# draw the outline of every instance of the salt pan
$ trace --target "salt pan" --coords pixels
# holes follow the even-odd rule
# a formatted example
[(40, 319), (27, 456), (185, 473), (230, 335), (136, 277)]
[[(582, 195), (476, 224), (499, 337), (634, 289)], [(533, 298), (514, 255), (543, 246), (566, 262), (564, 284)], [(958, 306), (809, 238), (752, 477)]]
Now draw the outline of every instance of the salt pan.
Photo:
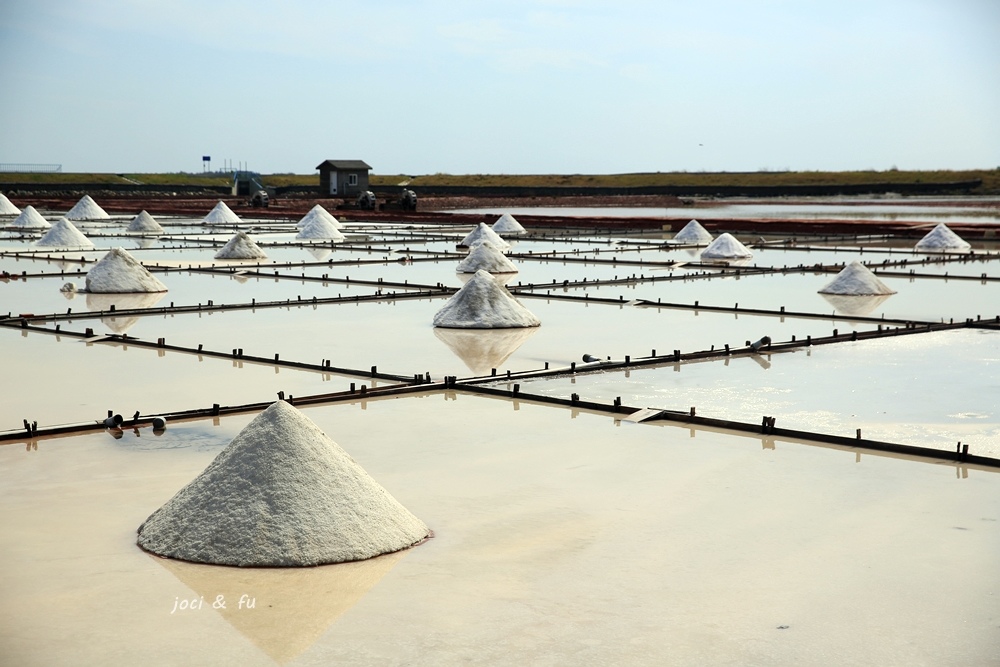
[(102, 208), (88, 195), (84, 195), (66, 214), (65, 217), (70, 220), (82, 221), (91, 220), (105, 220), (110, 218), (106, 211)]
[(887, 295), (897, 293), (887, 286), (865, 266), (855, 259), (849, 264), (829, 283), (817, 292), (824, 294), (855, 295)]
[(499, 273), (514, 273), (519, 271), (511, 260), (505, 256), (489, 241), (484, 241), (477, 244), (470, 252), (468, 256), (459, 263), (456, 271), (462, 273), (474, 273), (480, 269), (492, 274)]
[(214, 256), (217, 259), (262, 259), (266, 258), (266, 254), (250, 237), (247, 233), (241, 230), (236, 233)]
[(69, 220), (65, 218), (62, 218), (52, 225), (48, 232), (37, 241), (37, 245), (41, 246), (67, 248), (84, 248), (89, 249), (95, 247), (93, 242), (89, 239)]
[(104, 293), (163, 292), (167, 291), (166, 286), (141, 265), (135, 258), (122, 248), (118, 247), (111, 250), (89, 270), (86, 276), (86, 288), (88, 292)]
[(509, 292), (486, 271), (479, 270), (436, 314), (433, 320), (434, 326), (452, 328), (478, 328), (482, 329), (497, 328), (530, 327), (540, 326), (540, 320), (515, 299)]

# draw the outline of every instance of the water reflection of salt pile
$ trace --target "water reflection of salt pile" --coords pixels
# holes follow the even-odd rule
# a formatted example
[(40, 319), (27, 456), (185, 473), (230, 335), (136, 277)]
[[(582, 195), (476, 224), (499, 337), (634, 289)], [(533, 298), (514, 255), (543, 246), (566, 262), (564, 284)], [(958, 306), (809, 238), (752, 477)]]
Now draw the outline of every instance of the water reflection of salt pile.
[(528, 339), (538, 331), (538, 327), (529, 327), (498, 329), (461, 329), (436, 327), (433, 330), (436, 337), (447, 345), (456, 356), (460, 358), (474, 375), (481, 376), (489, 375), (492, 369), (500, 369), (505, 361)]
[(332, 249), (320, 246), (306, 248), (307, 251), (315, 260), (320, 261), (327, 259), (332, 253)]
[(137, 545), (153, 554), (195, 562), (246, 567), (296, 567), (360, 560), (405, 549), (425, 539), (430, 532), (427, 526), (404, 508), (308, 417), (284, 401), (277, 401), (252, 420), (202, 473), (147, 519), (138, 529)]
[[(152, 292), (121, 294), (101, 294), (87, 292), (86, 297), (87, 310), (92, 311), (110, 311), (113, 305), (116, 311), (136, 309), (151, 308), (165, 296), (166, 292)], [(141, 318), (137, 315), (108, 315), (101, 318), (102, 323), (114, 332), (120, 334), (127, 333)]]
[(65, 215), (66, 219), (83, 221), (90, 220), (107, 220), (111, 217), (89, 195), (84, 195)]
[(869, 295), (856, 295), (821, 293), (821, 295), (838, 313), (849, 316), (856, 316), (860, 317), (868, 315), (891, 296), (891, 294)]
[(455, 294), (446, 303), (434, 317), (433, 323), (435, 327), (474, 329), (482, 329), (520, 327), (535, 327), (540, 325), (540, 320), (512, 296), (505, 287), (486, 271), (480, 270)]
[(86, 288), (88, 292), (102, 293), (163, 292), (167, 291), (167, 287), (139, 263), (135, 258), (122, 248), (118, 247), (111, 250), (89, 270), (86, 276)]
[(914, 245), (916, 250), (933, 251), (958, 250), (967, 250), (971, 248), (971, 244), (967, 242), (942, 222), (937, 225), (935, 228)]

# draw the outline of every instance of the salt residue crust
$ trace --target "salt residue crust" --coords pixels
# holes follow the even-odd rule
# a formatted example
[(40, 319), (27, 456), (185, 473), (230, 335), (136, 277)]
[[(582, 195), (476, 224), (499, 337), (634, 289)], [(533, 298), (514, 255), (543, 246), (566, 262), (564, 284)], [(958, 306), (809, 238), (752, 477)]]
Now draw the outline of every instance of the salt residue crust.
[(305, 239), (327, 239), (341, 241), (346, 238), (335, 225), (328, 220), (318, 214), (301, 226), (296, 238)]
[(460, 262), (456, 270), (460, 273), (474, 273), (481, 269), (491, 274), (498, 273), (514, 273), (519, 271), (511, 260), (505, 256), (489, 241), (482, 241), (474, 246), (468, 256)]
[(300, 229), (311, 222), (317, 219), (322, 219), (327, 221), (339, 231), (342, 227), (339, 221), (324, 208), (320, 205), (316, 204), (297, 223), (296, 227)]
[(916, 243), (915, 250), (966, 250), (971, 248), (971, 244), (967, 242), (954, 232), (944, 223), (939, 223), (935, 228)]
[(399, 503), (310, 419), (284, 401), (277, 401), (261, 413), (243, 429), (206, 469), (139, 526), (137, 544), (143, 549), (162, 556), (196, 562), (236, 566), (273, 567), (308, 566), (366, 559), (410, 547), (429, 536), (429, 528)]
[(706, 259), (719, 259), (751, 257), (752, 253), (749, 249), (729, 233), (723, 233), (708, 245), (701, 254), (701, 258)]
[(225, 202), (220, 200), (216, 205), (202, 220), (203, 223), (221, 223), (238, 224), (242, 222), (241, 218), (231, 210)]
[(480, 270), (436, 313), (433, 322), (434, 326), (452, 328), (497, 328), (534, 327), (540, 325), (540, 320), (515, 299), (509, 292), (486, 271)]
[(673, 240), (681, 243), (698, 244), (710, 244), (713, 238), (710, 232), (696, 220), (693, 219), (678, 231)]
[(94, 248), (93, 242), (84, 235), (72, 222), (65, 218), (62, 218), (52, 225), (48, 232), (37, 241), (38, 246), (58, 247), (67, 248)]
[(213, 256), (217, 259), (262, 259), (266, 258), (266, 254), (249, 236), (245, 231), (239, 231)]
[(140, 232), (161, 233), (164, 231), (162, 227), (147, 211), (144, 210), (134, 217), (125, 230), (131, 232)]
[(11, 222), (11, 226), (20, 228), (33, 229), (49, 229), (52, 225), (41, 216), (33, 206), (27, 205), (18, 216), (16, 219)]
[(79, 221), (88, 220), (100, 220), (109, 219), (110, 217), (89, 195), (84, 195), (65, 215), (66, 219)]
[(15, 216), (20, 214), (22, 210), (17, 207), (2, 193), (0, 193), (0, 215), (7, 216)]
[(855, 295), (863, 296), (868, 295), (888, 295), (897, 293), (887, 286), (865, 266), (856, 260), (849, 264), (829, 283), (817, 292), (824, 294)]
[(511, 248), (510, 244), (503, 240), (500, 236), (484, 223), (480, 223), (457, 245), (467, 247), (471, 247), (482, 241), (490, 241), (495, 247), (501, 251), (505, 251)]
[(86, 276), (86, 288), (88, 292), (107, 293), (163, 292), (167, 290), (166, 286), (141, 265), (135, 258), (122, 248), (118, 247), (111, 250), (89, 270)]
[(492, 226), (492, 231), (499, 233), (522, 233), (526, 231), (524, 227), (509, 213), (504, 213)]

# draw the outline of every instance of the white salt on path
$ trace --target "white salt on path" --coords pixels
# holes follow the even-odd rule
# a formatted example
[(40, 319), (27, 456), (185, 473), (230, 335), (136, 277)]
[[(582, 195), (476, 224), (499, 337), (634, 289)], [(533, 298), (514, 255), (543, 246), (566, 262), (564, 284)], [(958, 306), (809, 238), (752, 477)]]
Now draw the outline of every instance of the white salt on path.
[(971, 244), (967, 242), (953, 231), (944, 223), (939, 223), (935, 228), (914, 245), (916, 250), (966, 250), (971, 248)]
[(499, 233), (522, 233), (526, 231), (524, 227), (509, 213), (504, 213), (492, 226), (492, 231)]
[(817, 292), (824, 294), (851, 295), (865, 296), (874, 295), (888, 295), (897, 293), (887, 286), (865, 266), (855, 259), (849, 264), (829, 283)]
[(505, 287), (485, 271), (479, 270), (436, 314), (433, 320), (433, 326), (451, 328), (506, 328), (539, 326), (541, 321), (512, 296)]
[(11, 226), (26, 229), (48, 229), (52, 226), (45, 218), (41, 216), (33, 206), (27, 205), (17, 218), (11, 222)]
[(492, 274), (501, 273), (514, 273), (519, 271), (511, 260), (505, 256), (489, 241), (483, 241), (475, 245), (467, 257), (460, 262), (456, 270), (460, 273), (474, 273), (479, 270), (483, 270)]
[(86, 273), (86, 288), (88, 292), (107, 293), (162, 292), (167, 291), (166, 286), (141, 265), (135, 258), (122, 248), (118, 247), (111, 250), (96, 264)]
[(404, 549), (420, 542), (430, 535), (430, 529), (397, 501), (310, 419), (283, 400), (269, 406), (243, 429), (202, 473), (147, 519), (138, 529), (137, 546), (158, 555), (195, 562), (236, 566), (267, 567), (294, 567), (362, 560)]
[(231, 210), (225, 202), (220, 200), (212, 210), (203, 218), (202, 222), (207, 223), (238, 224), (242, 222), (241, 218)]
[(266, 258), (266, 254), (250, 237), (245, 231), (239, 231), (213, 256), (217, 259), (262, 259)]
[(321, 216), (316, 215), (302, 226), (295, 238), (306, 239), (326, 239), (338, 241), (342, 241), (346, 238), (337, 227), (328, 220)]
[(15, 216), (20, 214), (21, 210), (16, 206), (2, 193), (0, 193), (0, 216)]
[(471, 247), (483, 241), (489, 241), (498, 249), (502, 252), (511, 249), (510, 244), (503, 240), (500, 236), (484, 223), (479, 223), (458, 245), (464, 247)]
[(82, 221), (93, 220), (105, 220), (110, 218), (106, 211), (102, 208), (88, 195), (84, 195), (66, 214), (65, 217), (70, 220)]
[(163, 233), (164, 229), (147, 211), (143, 210), (134, 217), (125, 230), (131, 232)]
[(713, 237), (701, 223), (693, 219), (678, 231), (673, 240), (678, 242), (702, 245), (712, 243)]
[(94, 243), (89, 239), (69, 220), (65, 218), (62, 218), (52, 225), (48, 232), (37, 241), (36, 245), (49, 247), (72, 248), (95, 248)]
[(729, 233), (723, 233), (708, 245), (701, 254), (701, 258), (706, 259), (716, 259), (747, 258), (752, 256), (752, 252), (744, 245)]

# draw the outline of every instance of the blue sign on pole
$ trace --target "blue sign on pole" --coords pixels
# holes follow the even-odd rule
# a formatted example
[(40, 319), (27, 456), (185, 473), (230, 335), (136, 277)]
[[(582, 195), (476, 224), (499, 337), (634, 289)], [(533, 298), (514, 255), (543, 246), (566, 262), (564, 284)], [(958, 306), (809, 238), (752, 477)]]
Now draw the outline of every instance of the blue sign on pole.
[(206, 156), (208, 155), (202, 157), (203, 161), (208, 162), (211, 160), (210, 156)]

